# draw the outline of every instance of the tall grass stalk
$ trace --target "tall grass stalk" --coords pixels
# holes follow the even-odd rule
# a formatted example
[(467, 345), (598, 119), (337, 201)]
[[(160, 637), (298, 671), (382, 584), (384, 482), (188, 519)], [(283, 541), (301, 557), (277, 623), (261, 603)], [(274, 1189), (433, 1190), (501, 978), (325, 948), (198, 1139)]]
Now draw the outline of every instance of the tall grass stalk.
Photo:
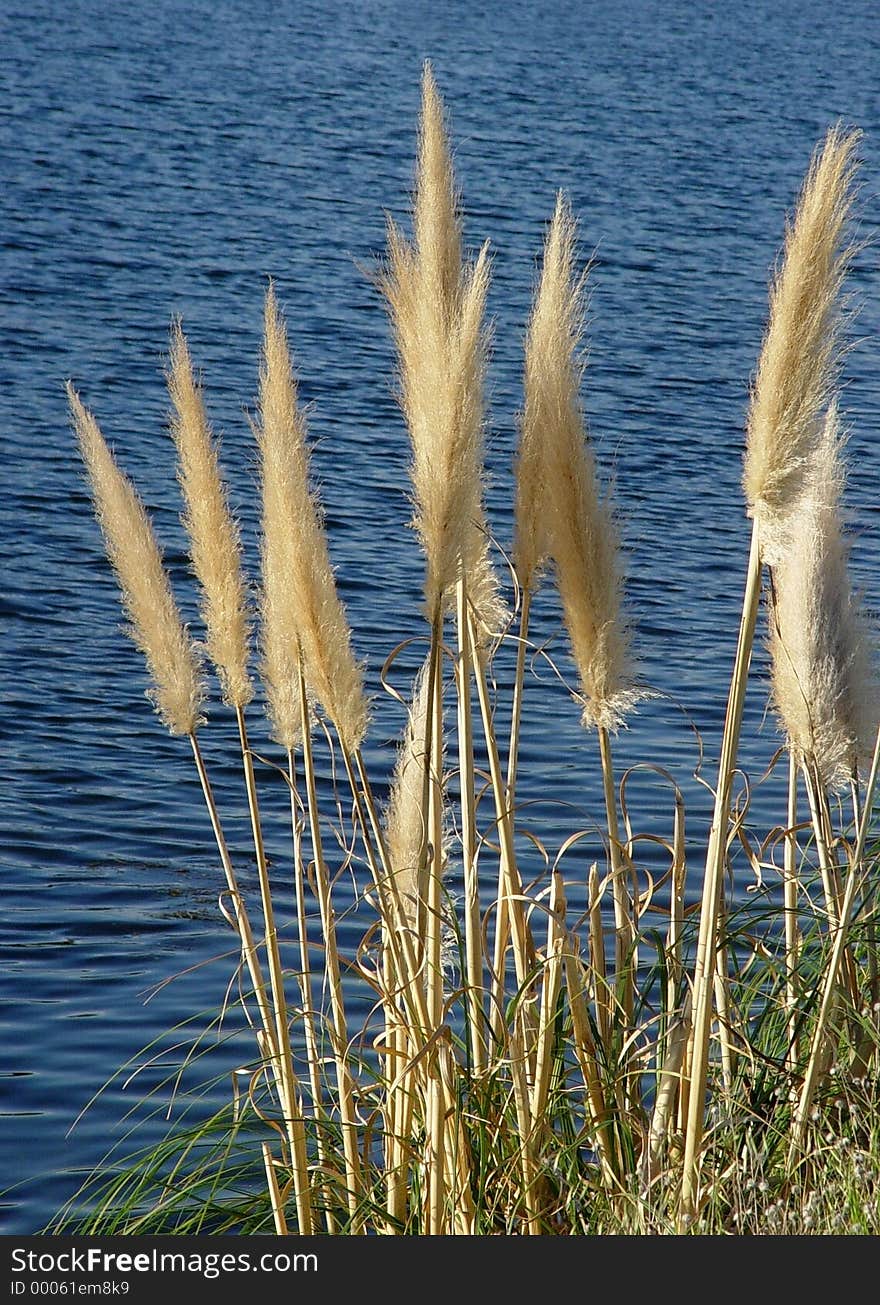
[[(299, 959), (298, 973), (301, 1005), (300, 1016), (306, 1052), (311, 1098), (311, 1113), (317, 1124), (315, 1144), (319, 1173), (326, 1174), (330, 1167), (327, 1149), (326, 1128), (328, 1116), (325, 1110), (322, 1074), (322, 1058), (319, 1051), (314, 1008), (313, 973), (307, 913), (305, 872), (303, 864), (301, 802), (297, 787), (295, 755), (290, 748), (287, 754), (287, 777), (290, 793), (295, 905)], [(327, 1232), (333, 1234), (338, 1229), (332, 1203), (328, 1201), (324, 1205), (324, 1216)]]
[[(466, 578), (462, 575), (457, 588), (456, 624), (458, 640), (458, 653), (456, 661), (457, 721), (461, 802), (461, 837), (465, 906), (465, 977), (467, 985), (468, 1019), (471, 1053), (475, 1074), (485, 1072), (488, 1051), (484, 1002), (484, 987), (480, 899), (477, 866), (478, 845), (477, 836), (473, 723), (471, 698), (472, 664), (468, 617), (468, 595)], [(508, 782), (507, 803), (513, 802)]]
[[(585, 278), (575, 276), (575, 222), (565, 198), (560, 193), (545, 243), (543, 266), (534, 301), (526, 344), (525, 367), (525, 399), (517, 464), (516, 559), (523, 578), (524, 592), (514, 702), (519, 701), (530, 593), (544, 563), (552, 559), (582, 694), (583, 724), (597, 728), (608, 831), (608, 851), (615, 919), (615, 975), (625, 1023), (631, 1027), (634, 1007), (635, 925), (619, 831), (610, 736), (639, 699), (629, 655), (629, 632), (622, 608), (622, 585), (616, 532), (608, 501), (600, 498), (592, 453), (586, 441), (586, 428), (579, 397), (583, 363), (577, 355), (583, 330)], [(516, 776), (516, 736), (514, 732), (508, 769), (511, 780)], [(549, 499), (544, 495), (547, 484), (554, 487)]]
[(786, 1008), (788, 1013), (789, 1043), (787, 1062), (790, 1070), (795, 1071), (799, 1058), (799, 1023), (797, 1014), (799, 991), (797, 972), (801, 941), (798, 917), (798, 862), (799, 852), (797, 831), (798, 813), (798, 765), (793, 751), (789, 750), (788, 802), (784, 851), (783, 894), (785, 925)]
[[(432, 704), (425, 741), (427, 834), (422, 867), (423, 905), (426, 929), (428, 1004), (432, 1020), (439, 1023), (441, 1004), (440, 940), (442, 929), (442, 812), (440, 731), (442, 718), (441, 644), (444, 606), (463, 588), (458, 610), (459, 673), (459, 714), (462, 731), (468, 728), (470, 690), (466, 646), (469, 635), (462, 625), (468, 591), (484, 623), (493, 624), (494, 586), (487, 557), (482, 500), (483, 457), (482, 390), (485, 355), (483, 316), (488, 283), (488, 253), (485, 245), (472, 265), (463, 260), (458, 200), (442, 106), (430, 65), (423, 71), (417, 171), (413, 207), (413, 242), (409, 242), (392, 222), (388, 228), (388, 264), (380, 282), (389, 306), (399, 360), (400, 398), (410, 435), (416, 528), (426, 556), (426, 614), (430, 624), (429, 699)], [(481, 988), (474, 881), (476, 844), (465, 847), (466, 873), (471, 906), (466, 933), (466, 973), (471, 982), (472, 1049), (481, 1062), (479, 1001)], [(467, 799), (470, 771), (466, 763), (460, 769)]]
[(694, 1013), (690, 1047), (689, 1103), (681, 1193), (681, 1225), (695, 1217), (699, 1196), (698, 1166), (702, 1143), (719, 921), (732, 777), (737, 755), (747, 677), (758, 612), (763, 557), (772, 562), (787, 522), (808, 477), (810, 462), (821, 440), (825, 415), (841, 360), (840, 322), (842, 284), (853, 249), (844, 243), (845, 225), (851, 204), (857, 134), (831, 130), (812, 160), (786, 240), (784, 261), (771, 289), (769, 322), (760, 357), (748, 420), (744, 486), (753, 527), (741, 620), (723, 735), (703, 887), (698, 944), (694, 970)]
[[(310, 733), (307, 728), (303, 734), (303, 761), (315, 877), (324, 943), (324, 971), (329, 989), (330, 1011), (329, 1033), (336, 1076), (337, 1098), (342, 1124), (347, 1202), (350, 1216), (356, 1220), (362, 1191), (353, 1082), (347, 1058), (348, 1029), (329, 873), (324, 853)], [(299, 689), (302, 718), (306, 720), (308, 709), (304, 668), (300, 662)]]

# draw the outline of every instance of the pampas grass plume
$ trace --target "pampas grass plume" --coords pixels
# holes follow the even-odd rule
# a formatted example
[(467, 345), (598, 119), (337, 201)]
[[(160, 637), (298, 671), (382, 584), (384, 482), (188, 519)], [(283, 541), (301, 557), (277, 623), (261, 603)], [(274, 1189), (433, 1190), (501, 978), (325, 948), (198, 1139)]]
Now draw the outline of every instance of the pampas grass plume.
[(256, 433), (261, 456), (263, 497), (263, 668), (274, 728), (280, 741), (288, 745), (301, 727), (292, 688), (297, 683), (298, 659), (301, 651), (308, 689), (334, 723), (347, 750), (357, 750), (366, 732), (368, 717), (362, 670), (352, 652), (350, 627), (337, 591), (319, 507), (309, 491), (305, 416), (300, 409), (284, 324), (272, 285), (266, 294), (264, 347), (260, 379), (260, 419)]
[(221, 478), (217, 452), (204, 407), (201, 391), (195, 380), (187, 342), (179, 322), (173, 326), (167, 384), (174, 408), (170, 426), (178, 454), (178, 476), (185, 503), (184, 522), (190, 538), (192, 563), (202, 591), (202, 613), (205, 624), (207, 652), (217, 669), (224, 702), (241, 710), (252, 700), (253, 688), (248, 671), (248, 629), (246, 591), (242, 572), (239, 532), (229, 508), (226, 491)]
[(785, 514), (802, 492), (812, 456), (822, 436), (824, 418), (836, 384), (842, 356), (842, 284), (854, 250), (845, 240), (845, 225), (852, 205), (857, 146), (861, 133), (834, 128), (828, 131), (823, 146), (815, 151), (785, 241), (783, 261), (771, 287), (768, 325), (757, 368), (748, 416), (744, 487), (750, 515), (760, 524), (763, 559), (772, 564), (785, 524)]
[(840, 525), (840, 502), (844, 480), (841, 430), (836, 404), (830, 406), (822, 438), (813, 456), (806, 488), (789, 519), (784, 551), (773, 569), (773, 608), (770, 639), (773, 697), (778, 716), (797, 760), (814, 760), (825, 785), (839, 790), (853, 777), (858, 759), (870, 755), (877, 719), (876, 686), (872, 677), (868, 632), (847, 575), (848, 546)]
[(414, 522), (427, 559), (425, 593), (430, 617), (463, 573), (472, 589), (478, 617), (486, 628), (501, 623), (498, 590), (488, 558), (483, 501), (483, 389), (486, 343), (483, 321), (489, 280), (488, 248), (484, 245), (473, 265), (466, 265), (462, 256), (458, 203), (442, 105), (430, 67), (426, 65), (423, 77), (417, 175), (413, 219), (414, 243), (410, 243), (391, 221), (388, 226), (388, 262), (380, 283), (389, 307), (399, 359), (401, 404), (413, 444), (411, 470), (415, 507)]
[(80, 449), (90, 479), (96, 515), (104, 535), (107, 551), (120, 585), (123, 604), (131, 622), (129, 632), (145, 656), (153, 684), (150, 695), (162, 720), (173, 735), (192, 735), (200, 722), (199, 709), (204, 694), (195, 652), (184, 627), (162, 563), (161, 553), (146, 511), (130, 480), (121, 472), (91, 412), (82, 403), (71, 383), (67, 383), (67, 394)]
[(579, 399), (582, 366), (577, 357), (583, 313), (584, 280), (574, 274), (576, 224), (566, 201), (560, 194), (546, 241), (543, 266), (527, 335), (525, 361), (525, 397), (517, 465), (516, 532), (515, 554), (521, 582), (530, 587), (545, 560), (552, 558), (581, 689), (584, 725), (614, 730), (622, 724), (625, 715), (644, 694), (636, 686), (629, 648), (630, 634), (622, 606), (622, 581), (617, 530), (608, 500), (600, 497), (594, 460)]

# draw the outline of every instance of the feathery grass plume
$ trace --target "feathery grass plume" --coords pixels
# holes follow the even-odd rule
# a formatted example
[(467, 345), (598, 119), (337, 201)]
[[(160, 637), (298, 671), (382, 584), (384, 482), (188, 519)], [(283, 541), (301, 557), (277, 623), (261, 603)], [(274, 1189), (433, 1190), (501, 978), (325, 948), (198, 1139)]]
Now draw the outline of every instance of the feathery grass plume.
[(271, 537), (276, 532), (267, 532), (264, 524), (264, 536), (262, 545), (261, 638), (262, 653), (261, 672), (266, 693), (266, 708), (272, 735), (288, 754), (294, 752), (301, 744), (303, 724), (298, 682), (299, 643), (295, 627), (290, 620), (290, 591), (286, 583), (286, 546), (278, 547), (284, 541)]
[(200, 722), (199, 708), (203, 698), (203, 686), (194, 649), (183, 624), (163, 566), (161, 554), (148, 515), (130, 480), (121, 472), (91, 412), (82, 403), (71, 383), (67, 382), (67, 394), (82, 456), (89, 474), (96, 514), (104, 535), (107, 551), (119, 582), (123, 604), (130, 619), (129, 633), (145, 656), (153, 684), (150, 695), (161, 718), (172, 734), (192, 735)]
[(574, 281), (574, 253), (575, 223), (561, 191), (557, 196), (556, 210), (545, 241), (543, 266), (526, 339), (524, 367), (524, 402), (516, 460), (514, 558), (518, 579), (525, 590), (532, 591), (544, 565), (550, 560), (549, 501), (551, 496), (547, 478), (550, 462), (549, 439), (561, 424), (580, 426), (579, 390), (585, 364), (577, 357), (581, 338), (586, 272), (578, 281)]
[(583, 697), (583, 725), (616, 730), (645, 692), (636, 687), (628, 624), (622, 609), (622, 578), (617, 531), (608, 498), (600, 497), (595, 464), (579, 399), (583, 363), (576, 357), (582, 331), (584, 279), (574, 273), (576, 223), (565, 199), (560, 193), (545, 245), (543, 267), (527, 335), (525, 367), (525, 400), (517, 465), (516, 558), (522, 584), (530, 587), (545, 560), (552, 558)]
[(762, 564), (774, 565), (784, 548), (787, 520), (803, 494), (811, 461), (823, 434), (825, 413), (833, 396), (843, 350), (841, 340), (842, 284), (854, 250), (842, 239), (852, 201), (857, 133), (832, 128), (814, 153), (786, 239), (783, 263), (771, 289), (769, 322), (758, 364), (749, 413), (743, 484), (753, 526), (739, 634), (721, 744), (714, 810), (707, 852), (693, 980), (693, 1022), (689, 1045), (690, 1077), (678, 1227), (683, 1231), (696, 1216), (699, 1202), (699, 1163), (702, 1146), (712, 1013), (712, 991), (718, 971), (718, 943), (732, 783), (743, 716), (747, 678), (758, 613)]
[(419, 873), (426, 828), (426, 816), (423, 805), (423, 795), (425, 760), (423, 756), (427, 722), (429, 677), (426, 662), (416, 680), (410, 712), (396, 762), (386, 819), (388, 849), (391, 866), (398, 882), (400, 895), (410, 927), (416, 928), (419, 899)]
[(429, 64), (424, 67), (418, 159), (413, 218), (414, 242), (410, 243), (391, 220), (388, 226), (388, 260), (380, 284), (389, 306), (399, 359), (401, 404), (411, 437), (415, 513), (414, 522), (427, 558), (425, 589), (428, 612), (432, 616), (463, 574), (487, 606), (481, 622), (489, 627), (498, 618), (491, 584), (487, 585), (486, 533), (483, 528), (483, 385), (486, 346), (483, 319), (489, 279), (488, 248), (484, 246), (472, 266), (463, 262), (458, 205), (442, 105)]
[(760, 526), (763, 559), (772, 564), (777, 554), (787, 512), (802, 492), (812, 453), (821, 439), (825, 414), (835, 386), (844, 349), (840, 334), (844, 314), (840, 290), (855, 249), (844, 237), (853, 198), (859, 131), (844, 131), (838, 126), (828, 131), (822, 148), (815, 151), (792, 220), (787, 229), (782, 265), (771, 286), (769, 319), (755, 378), (748, 417), (744, 485), (749, 513)]
[(305, 418), (299, 406), (286, 332), (271, 283), (266, 295), (264, 348), (260, 377), (260, 422), (255, 431), (262, 460), (263, 508), (263, 575), (264, 671), (275, 729), (285, 743), (296, 731), (288, 676), (297, 666), (298, 648), (302, 653), (308, 687), (336, 727), (347, 751), (354, 752), (366, 733), (368, 715), (361, 668), (352, 653), (350, 628), (337, 592), (319, 507), (308, 486), (309, 464)]
[(870, 755), (877, 717), (876, 690), (872, 682), (868, 632), (847, 575), (848, 544), (841, 530), (840, 503), (844, 483), (843, 444), (836, 402), (830, 405), (823, 436), (812, 458), (805, 489), (790, 517), (782, 556), (773, 569), (773, 609), (770, 636), (774, 702), (780, 721), (798, 761), (814, 759), (825, 785), (840, 790), (852, 778), (858, 759)]
[(201, 390), (195, 379), (186, 339), (179, 321), (173, 325), (167, 383), (174, 410), (171, 420), (171, 430), (178, 453), (178, 477), (185, 503), (184, 523), (190, 537), (193, 568), (201, 587), (207, 651), (218, 672), (223, 700), (230, 706), (243, 709), (251, 700), (254, 691), (248, 671), (248, 626), (246, 592), (242, 571), (239, 529), (231, 513), (218, 462), (218, 452), (205, 411)]

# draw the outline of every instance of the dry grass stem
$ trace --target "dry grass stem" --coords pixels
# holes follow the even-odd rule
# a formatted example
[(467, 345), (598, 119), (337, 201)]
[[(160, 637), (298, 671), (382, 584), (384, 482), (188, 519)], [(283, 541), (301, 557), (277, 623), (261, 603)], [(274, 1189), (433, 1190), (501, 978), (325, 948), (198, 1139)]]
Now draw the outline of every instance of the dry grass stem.
[(426, 818), (423, 806), (423, 783), (425, 767), (424, 744), (427, 732), (428, 694), (428, 668), (426, 664), (418, 675), (414, 689), (412, 704), (396, 763), (386, 820), (388, 853), (409, 928), (415, 931), (418, 926), (419, 904), (419, 872), (426, 836)]
[(749, 512), (754, 522), (742, 616), (723, 736), (714, 811), (706, 862), (693, 990), (694, 1014), (688, 1057), (691, 1063), (679, 1227), (686, 1227), (698, 1211), (698, 1166), (702, 1145), (711, 1019), (711, 989), (715, 973), (723, 870), (725, 865), (731, 782), (737, 754), (747, 676), (757, 615), (762, 559), (774, 563), (789, 515), (798, 504), (824, 430), (824, 419), (841, 363), (841, 287), (853, 250), (843, 242), (844, 227), (851, 205), (858, 134), (831, 129), (820, 152), (815, 153), (787, 236), (783, 266), (771, 289), (769, 322), (759, 362), (748, 420), (744, 483)]

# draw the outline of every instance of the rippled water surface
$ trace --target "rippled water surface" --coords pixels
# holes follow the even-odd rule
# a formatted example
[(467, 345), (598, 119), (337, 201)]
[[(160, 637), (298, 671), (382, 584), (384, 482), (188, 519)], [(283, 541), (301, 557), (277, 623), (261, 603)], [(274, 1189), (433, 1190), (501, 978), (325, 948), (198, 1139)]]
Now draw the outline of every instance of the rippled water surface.
[[(166, 1068), (181, 1063), (166, 1032), (187, 1019), (203, 1029), (221, 1002), (235, 959), (216, 903), (221, 879), (189, 754), (151, 715), (140, 656), (121, 633), (117, 599), (68, 428), (62, 382), (73, 376), (151, 509), (186, 617), (198, 622), (181, 532), (162, 371), (171, 317), (180, 314), (200, 369), (252, 568), (256, 560), (254, 450), (245, 410), (254, 406), (263, 288), (272, 276), (286, 312), (311, 425), (334, 562), (377, 705), (367, 758), (382, 787), (401, 716), (379, 685), (382, 662), (398, 641), (423, 634), (419, 606), (422, 565), (408, 521), (406, 436), (395, 404), (390, 333), (369, 272), (383, 248), (385, 213), (406, 219), (421, 63), (430, 56), (449, 108), (469, 246), (491, 240), (493, 345), (488, 424), (491, 523), (501, 546), (510, 547), (511, 462), (520, 392), (521, 345), (536, 259), (557, 188), (566, 189), (580, 218), (584, 254), (594, 256), (585, 402), (603, 473), (613, 479), (627, 551), (628, 589), (644, 677), (657, 691), (618, 742), (620, 767), (645, 760), (667, 766), (687, 790), (696, 892), (707, 800), (693, 779), (699, 730), (710, 757), (717, 751), (748, 542), (739, 484), (747, 388), (763, 330), (768, 275), (813, 144), (838, 117), (863, 128), (862, 234), (873, 237), (880, 211), (880, 11), (871, 3), (610, 4), (325, 3), (135, 0), (128, 4), (5, 0), (1, 7), (0, 437), (3, 452), (2, 693), (0, 1064), (0, 1230), (36, 1232), (126, 1126), (122, 1118), (147, 1091), (167, 1110)], [(549, 669), (540, 669), (525, 726), (521, 794), (552, 853), (574, 829), (594, 830), (602, 806), (592, 742), (580, 732), (575, 707)], [(880, 602), (878, 455), (880, 281), (875, 244), (857, 256), (851, 286), (861, 310), (846, 371), (854, 570), (872, 608)], [(245, 879), (253, 872), (228, 723), (215, 705), (204, 742)], [(742, 760), (757, 780), (777, 747), (757, 655)], [(637, 827), (662, 834), (668, 826), (668, 793), (645, 779), (632, 792)], [(271, 850), (284, 863), (284, 796), (263, 766)], [(550, 639), (566, 674), (558, 612), (548, 591), (536, 605), (535, 639)], [(760, 833), (778, 818), (779, 779), (757, 789), (752, 816)], [(568, 866), (575, 881), (599, 846), (594, 832)], [(402, 653), (395, 682), (403, 690), (422, 645)], [(238, 1063), (224, 1043), (211, 1058), (219, 1076)], [(255, 745), (274, 756), (255, 714)], [(503, 656), (496, 669), (501, 693), (511, 673)]]

